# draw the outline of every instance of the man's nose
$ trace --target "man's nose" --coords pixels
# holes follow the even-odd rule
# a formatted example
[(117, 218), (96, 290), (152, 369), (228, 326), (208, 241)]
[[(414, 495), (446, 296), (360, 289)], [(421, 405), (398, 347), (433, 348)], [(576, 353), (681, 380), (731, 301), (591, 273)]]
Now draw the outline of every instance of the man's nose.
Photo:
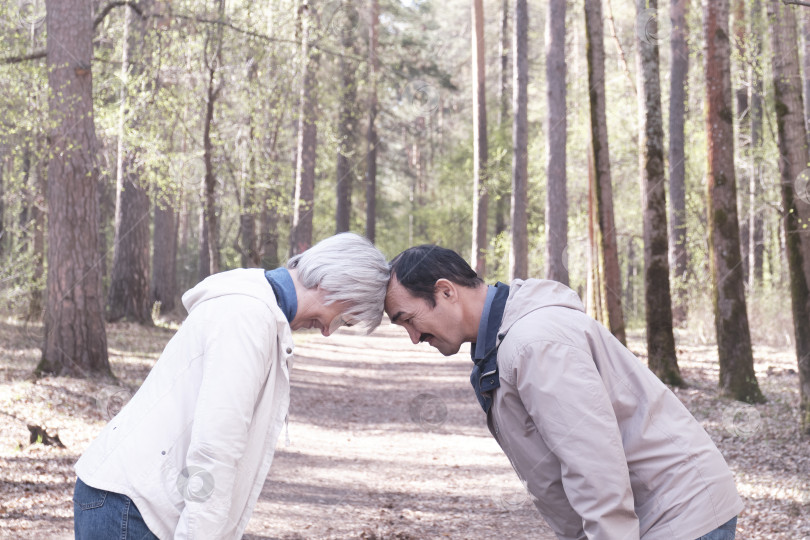
[(409, 334), (410, 339), (411, 339), (413, 344), (417, 344), (420, 342), (420, 338), (421, 334), (411, 327), (407, 327), (407, 330)]

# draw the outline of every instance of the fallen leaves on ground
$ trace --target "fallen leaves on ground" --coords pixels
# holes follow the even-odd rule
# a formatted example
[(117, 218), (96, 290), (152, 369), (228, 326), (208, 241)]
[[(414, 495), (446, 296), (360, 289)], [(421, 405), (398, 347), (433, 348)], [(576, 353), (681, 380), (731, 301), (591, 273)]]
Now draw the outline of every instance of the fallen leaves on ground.
[[(428, 538), (553, 538), (506, 459), (486, 429), (483, 416), (468, 385), (469, 356), (463, 352), (447, 359), (426, 346), (413, 346), (400, 328), (384, 326), (369, 337), (348, 328), (327, 339), (314, 334), (297, 335), (296, 361), (292, 373), (292, 395), (288, 429), (282, 433), (274, 462), (244, 539), (327, 539), (406, 540)], [(110, 359), (118, 384), (63, 377), (31, 378), (39, 354), (40, 328), (10, 319), (0, 325), (0, 538), (72, 539), (73, 465), (83, 450), (142, 382), (174, 330), (123, 324), (108, 325)], [(738, 539), (810, 539), (810, 445), (798, 433), (798, 379), (794, 354), (786, 348), (756, 347), (756, 375), (769, 402), (753, 407), (718, 396), (716, 348), (681, 336), (678, 361), (689, 387), (674, 392), (701, 423), (726, 457), (745, 503), (738, 525)], [(66, 448), (30, 443), (29, 423), (60, 437)], [(631, 334), (630, 348), (645, 357), (641, 340)]]

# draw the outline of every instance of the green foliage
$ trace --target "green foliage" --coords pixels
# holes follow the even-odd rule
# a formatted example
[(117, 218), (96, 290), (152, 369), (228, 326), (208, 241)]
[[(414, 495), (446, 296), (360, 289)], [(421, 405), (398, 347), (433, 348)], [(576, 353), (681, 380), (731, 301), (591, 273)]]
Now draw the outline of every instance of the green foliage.
[[(102, 230), (108, 239), (105, 257), (110, 268), (120, 121), (124, 126), (122, 145), (136, 151), (138, 172), (157, 202), (165, 198), (179, 213), (178, 275), (184, 288), (198, 280), (200, 189), (205, 172), (202, 143), (212, 53), (219, 30), (223, 31), (222, 58), (212, 73), (216, 96), (211, 133), (223, 269), (241, 265), (239, 219), (245, 213), (257, 217), (264, 211), (273, 213), (280, 261), (286, 258), (292, 214), (302, 61), (296, 1), (226, 2), (225, 26), (216, 25), (216, 5), (183, 0), (147, 19), (148, 36), (127, 74), (121, 71), (125, 6), (115, 7), (94, 30), (93, 94), (97, 141), (96, 162), (102, 194)], [(462, 0), (403, 2), (380, 1), (377, 135), (377, 243), (389, 258), (413, 243), (436, 242), (469, 256), (472, 203), (472, 141), (469, 2)], [(320, 55), (318, 70), (318, 139), (313, 242), (335, 233), (337, 148), (349, 158), (352, 174), (351, 230), (364, 231), (369, 79), (367, 2), (316, 2), (321, 23), (313, 42)], [(47, 71), (45, 59), (0, 65), (0, 159), (3, 169), (3, 289), (7, 303), (23, 310), (18, 300), (41, 290), (44, 273), (33, 247), (32, 207), (43, 206), (48, 147)], [(607, 109), (615, 216), (624, 288), (632, 287), (623, 307), (631, 325), (643, 321), (643, 256), (639, 175), (638, 102), (631, 81), (636, 79), (635, 5), (614, 2), (613, 14), (630, 73), (623, 73), (615, 40), (605, 32)], [(567, 14), (567, 164), (569, 227), (567, 259), (572, 288), (584, 295), (587, 280), (589, 103), (582, 4), (574, 2)], [(686, 123), (686, 213), (689, 271), (682, 285), (700, 298), (707, 298), (706, 150), (701, 9), (694, 5), (689, 17), (690, 68)], [(490, 196), (487, 281), (508, 280), (509, 232), (495, 233), (499, 207), (508, 227), (512, 152), (511, 111), (499, 126), (500, 54), (500, 3), (485, 4), (489, 162), (485, 184)], [(555, 126), (546, 125), (544, 6), (531, 7), (529, 110), (529, 269), (531, 277), (545, 276), (546, 136)], [(763, 171), (753, 209), (763, 215), (766, 250), (762, 290), (779, 291), (786, 285), (779, 236), (778, 154), (775, 140), (774, 99), (766, 84), (762, 148), (736, 145), (741, 219), (751, 210), (747, 192), (752, 161), (761, 160)], [(47, 29), (36, 13), (19, 11), (25, 3), (0, 0), (0, 39), (7, 57), (44, 49)], [(353, 140), (339, 140), (338, 120), (342, 94), (339, 87), (343, 68), (355, 70), (356, 114)], [(745, 83), (752, 72), (771, 77), (767, 39), (758, 59), (750, 46), (732, 59), (736, 86)], [(668, 126), (669, 40), (665, 31), (660, 41), (663, 126)], [(507, 73), (507, 98), (511, 102), (511, 73)]]

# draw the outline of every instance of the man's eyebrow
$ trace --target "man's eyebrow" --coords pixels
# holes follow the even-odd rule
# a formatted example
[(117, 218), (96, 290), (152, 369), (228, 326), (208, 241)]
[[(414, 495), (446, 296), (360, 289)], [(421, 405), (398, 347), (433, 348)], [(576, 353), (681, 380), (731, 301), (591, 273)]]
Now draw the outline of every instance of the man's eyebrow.
[(399, 311), (391, 318), (391, 322), (395, 324), (398, 320), (400, 318), (404, 315), (404, 312), (403, 311)]

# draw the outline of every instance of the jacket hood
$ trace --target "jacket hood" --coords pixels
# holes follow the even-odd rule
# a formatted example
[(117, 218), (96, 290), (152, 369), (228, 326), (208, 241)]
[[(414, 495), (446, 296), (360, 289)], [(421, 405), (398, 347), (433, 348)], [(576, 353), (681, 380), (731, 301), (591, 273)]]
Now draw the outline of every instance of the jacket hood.
[(501, 334), (507, 332), (513, 324), (530, 312), (550, 306), (563, 307), (583, 312), (585, 311), (584, 306), (577, 294), (571, 289), (557, 281), (540, 279), (521, 280), (517, 279), (510, 282), (510, 290), (500, 330)]
[(271, 286), (267, 280), (263, 269), (257, 268), (237, 269), (211, 275), (186, 292), (182, 297), (182, 302), (189, 314), (198, 305), (203, 302), (220, 296), (236, 294), (251, 296), (263, 301), (272, 309), (277, 309), (277, 302)]

